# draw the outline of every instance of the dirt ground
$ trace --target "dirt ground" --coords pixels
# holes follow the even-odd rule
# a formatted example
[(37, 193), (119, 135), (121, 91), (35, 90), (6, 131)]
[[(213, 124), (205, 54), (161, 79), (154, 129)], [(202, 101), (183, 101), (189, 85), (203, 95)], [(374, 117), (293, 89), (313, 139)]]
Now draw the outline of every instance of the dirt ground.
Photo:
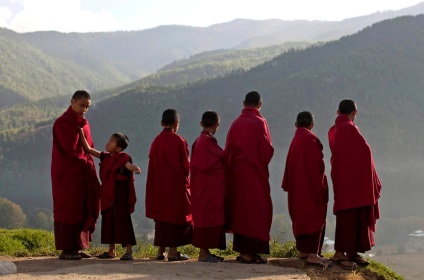
[(298, 269), (291, 267), (282, 267), (282, 260), (270, 260), (268, 264), (262, 265), (248, 264), (242, 264), (237, 262), (233, 259), (226, 260), (221, 263), (214, 264), (199, 262), (194, 259), (182, 262), (176, 262), (158, 261), (146, 259), (137, 259), (133, 261), (121, 261), (118, 259), (106, 260), (102, 260), (95, 258), (71, 261), (50, 257), (30, 257), (22, 258), (0, 257), (0, 260), (13, 262), (17, 267), (18, 274), (0, 276), (0, 279), (41, 279), (45, 280), (60, 279), (74, 280), (81, 279), (97, 280), (110, 279), (124, 279), (128, 280), (137, 279), (141, 279), (145, 280), (156, 279), (166, 280), (171, 279), (250, 279), (264, 280), (310, 279), (303, 270)]

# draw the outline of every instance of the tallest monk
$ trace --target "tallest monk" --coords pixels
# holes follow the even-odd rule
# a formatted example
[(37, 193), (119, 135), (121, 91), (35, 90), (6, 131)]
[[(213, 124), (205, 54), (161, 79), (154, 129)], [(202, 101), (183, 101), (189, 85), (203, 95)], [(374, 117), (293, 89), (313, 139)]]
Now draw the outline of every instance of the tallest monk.
[(85, 151), (79, 139), (79, 132), (82, 127), (89, 146), (94, 147), (91, 136), (89, 123), (84, 116), (90, 106), (90, 96), (88, 92), (83, 90), (78, 90), (73, 94), (69, 108), (53, 124), (53, 141), (51, 171), (53, 201), (54, 229), (56, 249), (62, 250), (59, 259), (73, 260), (90, 257), (87, 253), (81, 250), (88, 248), (99, 212), (99, 197), (100, 185), (98, 181), (94, 163), (92, 156)]
[(234, 234), (233, 249), (241, 254), (236, 259), (243, 263), (266, 263), (266, 259), (258, 254), (269, 254), (270, 231), (272, 219), (272, 202), (270, 192), (268, 165), (272, 158), (274, 151), (267, 123), (265, 119), (260, 112), (262, 101), (260, 94), (255, 91), (247, 93), (243, 103), (244, 107), (241, 114), (232, 124), (227, 135), (224, 157), (227, 168), (226, 213), (227, 230)]
[(365, 266), (370, 263), (358, 254), (370, 250), (374, 243), (375, 224), (379, 216), (378, 200), (380, 196), (381, 184), (375, 168), (371, 149), (354, 122), (357, 114), (357, 107), (355, 102), (349, 99), (345, 99), (340, 102), (335, 123), (330, 129), (328, 135), (330, 148), (332, 153), (331, 160), (331, 175), (334, 193), (334, 205), (333, 212), (336, 216), (335, 247), (336, 253), (332, 259), (334, 263), (346, 269), (354, 269), (357, 265)]

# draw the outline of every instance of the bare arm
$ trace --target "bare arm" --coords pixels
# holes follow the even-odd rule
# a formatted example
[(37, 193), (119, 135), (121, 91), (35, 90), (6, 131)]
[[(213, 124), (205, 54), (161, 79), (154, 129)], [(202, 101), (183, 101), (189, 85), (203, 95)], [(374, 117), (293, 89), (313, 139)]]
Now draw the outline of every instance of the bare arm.
[(79, 128), (80, 140), (83, 146), (84, 150), (88, 152), (90, 154), (98, 158), (100, 158), (100, 151), (97, 150), (89, 146), (89, 145), (86, 139), (82, 128), (80, 126)]
[(125, 167), (127, 169), (132, 172), (136, 172), (134, 173), (139, 174), (141, 173), (141, 170), (139, 166), (129, 163), (131, 162), (126, 162)]

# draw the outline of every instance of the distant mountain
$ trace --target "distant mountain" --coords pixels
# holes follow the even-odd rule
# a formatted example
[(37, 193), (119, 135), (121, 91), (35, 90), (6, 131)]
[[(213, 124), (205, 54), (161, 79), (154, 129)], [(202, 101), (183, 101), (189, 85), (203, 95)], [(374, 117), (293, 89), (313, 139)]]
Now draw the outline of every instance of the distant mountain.
[(204, 52), (191, 56), (188, 58), (175, 61), (163, 67), (153, 74), (123, 86), (113, 89), (106, 90), (101, 92), (99, 96), (109, 96), (114, 92), (119, 93), (131, 90), (140, 90), (143, 88), (154, 86), (178, 86), (185, 85), (203, 80), (207, 80), (226, 76), (235, 71), (245, 71), (250, 69), (288, 51), (296, 49), (303, 49), (311, 45), (309, 42), (287, 42), (283, 44), (259, 48), (245, 49), (227, 49)]
[[(287, 21), (283, 24), (279, 25), (278, 30), (276, 30), (270, 34), (263, 34), (249, 39), (239, 44), (237, 47), (245, 48), (277, 44), (286, 41), (288, 37), (293, 41), (302, 41), (306, 40), (313, 41), (325, 41), (334, 40), (346, 35), (352, 34), (360, 30), (377, 22), (402, 16), (414, 16), (424, 13), (424, 2), (417, 4), (417, 5), (399, 10), (393, 11), (392, 10), (379, 12), (371, 14), (347, 19), (340, 21)], [(276, 26), (278, 21), (274, 22)]]
[(297, 41), (308, 42), (335, 40), (345, 35), (354, 33), (377, 21), (402, 15), (416, 15), (424, 12), (424, 2), (413, 7), (397, 11), (388, 11), (361, 17), (348, 19), (338, 22), (311, 21), (255, 20), (240, 19), (207, 27), (172, 26), (161, 26), (146, 30), (126, 32), (70, 33), (48, 32), (36, 32), (20, 34), (6, 29), (0, 29), (0, 60), (2, 67), (2, 75), (0, 75), (0, 95), (6, 97), (0, 101), (0, 107), (57, 95), (67, 95), (79, 88), (85, 88), (91, 91), (118, 87), (146, 76), (175, 61), (187, 58), (198, 53), (226, 49), (255, 48)]
[[(238, 50), (220, 50), (202, 53), (198, 54), (186, 59), (174, 62), (164, 67), (157, 72), (134, 82), (120, 87), (92, 92), (92, 97), (94, 104), (98, 101), (120, 93), (132, 90), (141, 90), (141, 88), (156, 87), (179, 87), (202, 80), (212, 79), (229, 75), (232, 71), (244, 71), (265, 62), (282, 53), (291, 50), (304, 48), (310, 44), (306, 42), (290, 42), (280, 45), (261, 48)], [(7, 89), (4, 89), (4, 108), (0, 108), (0, 137), (6, 137), (12, 139), (14, 135), (22, 131), (27, 131), (32, 128), (40, 126), (61, 112), (69, 105), (69, 101), (72, 90), (67, 94), (30, 101), (13, 92), (10, 93), (12, 101), (8, 103), (9, 97)]]
[(0, 101), (0, 108), (25, 101), (66, 94), (68, 95), (77, 88), (98, 89), (102, 89), (107, 88), (130, 81), (130, 79), (122, 76), (116, 72), (108, 72), (107, 67), (102, 71), (94, 71), (79, 65), (71, 61), (67, 61), (58, 59), (54, 59), (33, 45), (23, 40), (22, 35), (6, 29), (0, 29), (0, 60), (1, 64), (0, 87), (0, 95), (2, 98)]
[[(328, 176), (330, 169), (327, 130), (334, 123), (338, 102), (347, 96), (357, 101), (359, 110), (356, 122), (372, 148), (383, 186), (381, 203), (382, 215), (393, 218), (420, 215), (424, 212), (422, 189), (424, 161), (424, 147), (421, 140), (424, 136), (424, 97), (423, 93), (424, 82), (424, 14), (416, 17), (402, 17), (377, 23), (357, 33), (323, 45), (311, 47), (304, 50), (292, 50), (248, 71), (235, 72), (227, 76), (174, 88), (155, 87), (134, 89), (94, 104), (87, 115), (92, 127), (93, 137), (98, 148), (102, 150), (108, 138), (114, 131), (122, 131), (129, 135), (130, 143), (128, 151), (143, 170), (142, 175), (135, 178), (139, 197), (137, 213), (143, 213), (144, 182), (146, 177), (148, 151), (153, 138), (161, 131), (160, 116), (163, 110), (170, 107), (176, 108), (181, 114), (180, 134), (192, 143), (200, 131), (199, 122), (202, 113), (209, 109), (215, 110), (221, 115), (221, 125), (216, 135), (220, 146), (224, 145), (225, 135), (233, 119), (240, 113), (244, 96), (249, 90), (257, 90), (262, 94), (264, 102), (262, 112), (269, 122), (275, 153), (270, 169), (274, 211), (278, 213), (286, 209), (284, 195), (280, 187), (285, 158), (290, 141), (294, 133), (294, 121), (298, 112), (309, 109), (315, 116), (315, 131), (323, 143)], [(12, 141), (5, 140), (0, 146), (0, 195), (20, 204), (27, 212), (33, 207), (48, 207), (51, 203), (50, 170), (51, 136), (51, 122), (46, 122), (36, 128), (21, 134)]]

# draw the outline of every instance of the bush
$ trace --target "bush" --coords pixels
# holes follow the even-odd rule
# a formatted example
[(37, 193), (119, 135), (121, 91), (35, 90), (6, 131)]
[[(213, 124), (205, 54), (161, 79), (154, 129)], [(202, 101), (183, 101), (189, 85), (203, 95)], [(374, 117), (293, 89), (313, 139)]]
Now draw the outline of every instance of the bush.
[(55, 255), (58, 253), (55, 249), (54, 236), (52, 232), (42, 230), (28, 229), (15, 229), (11, 230), (5, 229), (0, 229), (0, 254), (4, 255), (17, 256), (36, 256)]
[(52, 212), (48, 210), (44, 209), (39, 209), (35, 211), (34, 212), (34, 213), (28, 217), (28, 226), (32, 228), (38, 229), (42, 229), (50, 231), (53, 230), (53, 224), (54, 222)]
[(0, 227), (3, 228), (7, 228), (9, 229), (22, 227), (25, 225), (26, 221), (26, 216), (21, 208), (18, 204), (14, 203), (9, 200), (5, 198), (0, 198)]

